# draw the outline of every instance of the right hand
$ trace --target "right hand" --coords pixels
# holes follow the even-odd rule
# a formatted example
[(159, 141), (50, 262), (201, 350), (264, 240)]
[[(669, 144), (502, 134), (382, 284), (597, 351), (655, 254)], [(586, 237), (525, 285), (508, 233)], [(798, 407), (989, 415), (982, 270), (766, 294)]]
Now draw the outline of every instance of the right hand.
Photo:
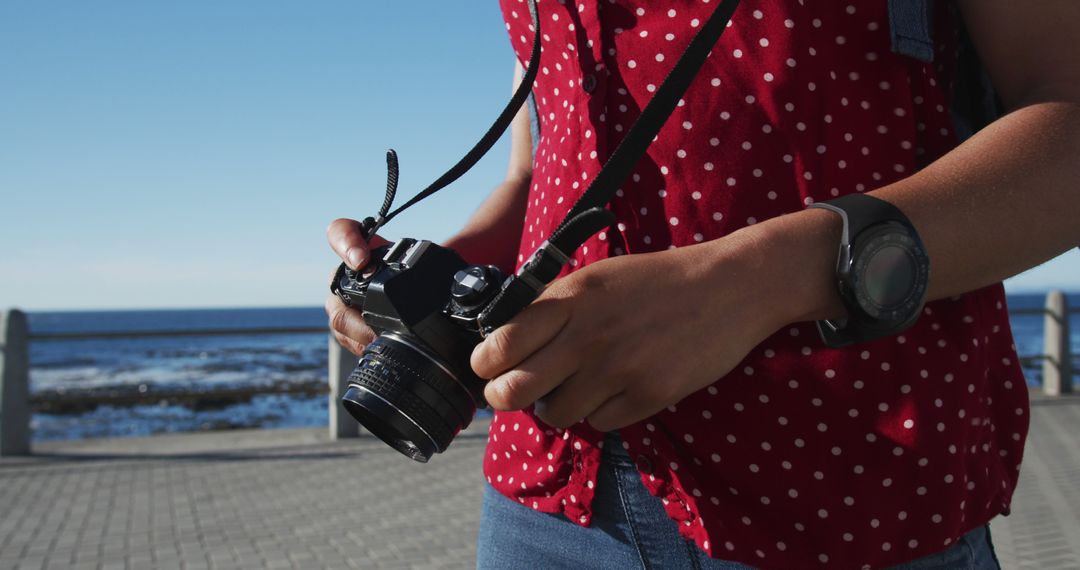
[[(351, 269), (358, 270), (363, 268), (370, 260), (370, 250), (390, 242), (376, 235), (369, 240), (365, 240), (360, 230), (360, 223), (354, 220), (341, 218), (333, 221), (327, 228), (327, 238), (331, 247)], [(360, 355), (366, 345), (374, 339), (375, 333), (364, 322), (359, 309), (347, 307), (338, 296), (329, 292), (325, 304), (325, 309), (329, 319), (329, 326), (336, 340), (345, 348), (356, 355)], [(331, 280), (336, 272), (336, 268), (331, 274)]]

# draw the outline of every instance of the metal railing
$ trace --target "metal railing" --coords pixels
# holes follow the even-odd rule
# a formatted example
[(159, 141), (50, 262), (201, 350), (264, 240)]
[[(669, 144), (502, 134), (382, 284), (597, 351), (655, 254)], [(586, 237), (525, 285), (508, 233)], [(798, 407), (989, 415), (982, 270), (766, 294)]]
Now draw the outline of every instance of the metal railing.
[[(247, 329), (152, 330), (147, 331), (83, 333), (33, 333), (29, 330), (26, 315), (18, 310), (12, 309), (0, 314), (0, 439), (0, 455), (24, 455), (30, 452), (30, 418), (33, 409), (49, 399), (31, 395), (29, 388), (29, 345), (31, 341), (38, 342), (66, 340), (193, 336), (236, 336), (329, 333), (324, 327), (290, 327)], [(176, 394), (157, 392), (142, 394), (98, 394), (99, 403), (150, 403), (171, 397), (237, 399), (264, 394), (306, 394), (325, 393), (327, 397), (330, 438), (358, 437), (360, 430), (358, 424), (344, 412), (339, 402), (349, 374), (356, 362), (356, 357), (344, 349), (328, 334), (328, 366), (327, 383), (320, 388), (310, 385), (287, 387), (232, 388)], [(1080, 307), (1068, 308), (1064, 293), (1052, 290), (1047, 296), (1045, 307), (1041, 309), (1010, 309), (1010, 316), (1044, 315), (1044, 354), (1020, 356), (1025, 363), (1042, 362), (1042, 390), (1049, 396), (1072, 392), (1074, 367), (1070, 346), (1069, 315), (1080, 314)]]
[[(61, 408), (69, 409), (74, 405), (126, 405), (149, 404), (167, 401), (184, 403), (242, 401), (258, 395), (326, 395), (329, 414), (329, 430), (331, 438), (357, 437), (360, 433), (359, 425), (341, 409), (339, 401), (349, 374), (355, 364), (355, 357), (338, 345), (325, 327), (301, 327), (230, 328), (58, 333), (35, 333), (30, 331), (25, 313), (12, 308), (0, 314), (0, 456), (29, 454), (31, 436), (30, 421), (33, 411)], [(31, 394), (29, 387), (30, 358), (29, 351), (30, 342), (168, 337), (258, 336), (327, 333), (328, 341), (328, 366), (327, 383), (316, 386), (309, 383), (289, 386), (230, 387), (209, 389), (173, 390), (149, 389), (140, 392), (110, 390), (76, 391), (66, 394)]]

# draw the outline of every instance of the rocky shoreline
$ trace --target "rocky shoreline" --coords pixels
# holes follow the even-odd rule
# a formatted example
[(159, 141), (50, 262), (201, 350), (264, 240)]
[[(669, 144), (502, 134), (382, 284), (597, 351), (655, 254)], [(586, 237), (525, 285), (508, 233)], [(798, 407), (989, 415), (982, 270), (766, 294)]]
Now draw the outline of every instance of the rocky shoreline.
[(148, 384), (99, 386), (84, 388), (60, 388), (38, 391), (31, 396), (31, 406), (34, 413), (65, 415), (76, 415), (92, 411), (102, 406), (125, 408), (140, 406), (180, 406), (196, 411), (215, 410), (238, 404), (250, 402), (255, 396), (270, 395), (285, 395), (301, 397), (309, 397), (326, 394), (328, 387), (325, 380), (312, 379), (280, 385), (238, 386), (222, 386), (191, 388), (180, 386), (156, 386)]

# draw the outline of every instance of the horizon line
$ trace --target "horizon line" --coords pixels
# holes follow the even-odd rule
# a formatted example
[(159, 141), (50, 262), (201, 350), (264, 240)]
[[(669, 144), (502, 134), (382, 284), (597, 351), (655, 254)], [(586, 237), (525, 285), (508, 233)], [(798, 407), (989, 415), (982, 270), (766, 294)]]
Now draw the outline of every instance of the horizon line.
[[(282, 304), (245, 305), (183, 305), (150, 307), (142, 306), (107, 306), (56, 308), (25, 308), (17, 306), (0, 307), (0, 311), (5, 311), (13, 309), (22, 311), (26, 313), (95, 312), (118, 311), (141, 312), (184, 310), (194, 311), (203, 310), (253, 310), (266, 309), (270, 310), (285, 309), (302, 309), (323, 308), (320, 303), (304, 304), (284, 303)], [(1023, 287), (1013, 290), (1006, 290), (1006, 296), (1015, 295), (1025, 295), (1046, 294), (1052, 291), (1061, 290), (1068, 296), (1080, 296), (1080, 288), (1049, 287), (1045, 288)]]

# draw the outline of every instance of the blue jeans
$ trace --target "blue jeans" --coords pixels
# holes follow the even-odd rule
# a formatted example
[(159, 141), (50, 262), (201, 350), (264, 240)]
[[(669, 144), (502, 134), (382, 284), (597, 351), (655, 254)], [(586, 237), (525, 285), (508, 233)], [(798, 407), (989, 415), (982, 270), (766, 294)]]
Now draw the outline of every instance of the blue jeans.
[[(594, 512), (591, 528), (584, 528), (570, 521), (564, 516), (537, 512), (499, 494), (489, 485), (485, 487), (478, 542), (477, 569), (482, 570), (546, 569), (567, 568), (605, 570), (643, 569), (750, 570), (750, 565), (710, 558), (692, 542), (679, 535), (676, 523), (667, 516), (659, 499), (650, 495), (641, 482), (638, 471), (618, 439), (610, 437), (606, 442), (593, 505)], [(949, 548), (929, 556), (897, 566), (892, 570), (922, 570), (941, 569), (1000, 570), (990, 538), (988, 527), (980, 527), (970, 532)]]

